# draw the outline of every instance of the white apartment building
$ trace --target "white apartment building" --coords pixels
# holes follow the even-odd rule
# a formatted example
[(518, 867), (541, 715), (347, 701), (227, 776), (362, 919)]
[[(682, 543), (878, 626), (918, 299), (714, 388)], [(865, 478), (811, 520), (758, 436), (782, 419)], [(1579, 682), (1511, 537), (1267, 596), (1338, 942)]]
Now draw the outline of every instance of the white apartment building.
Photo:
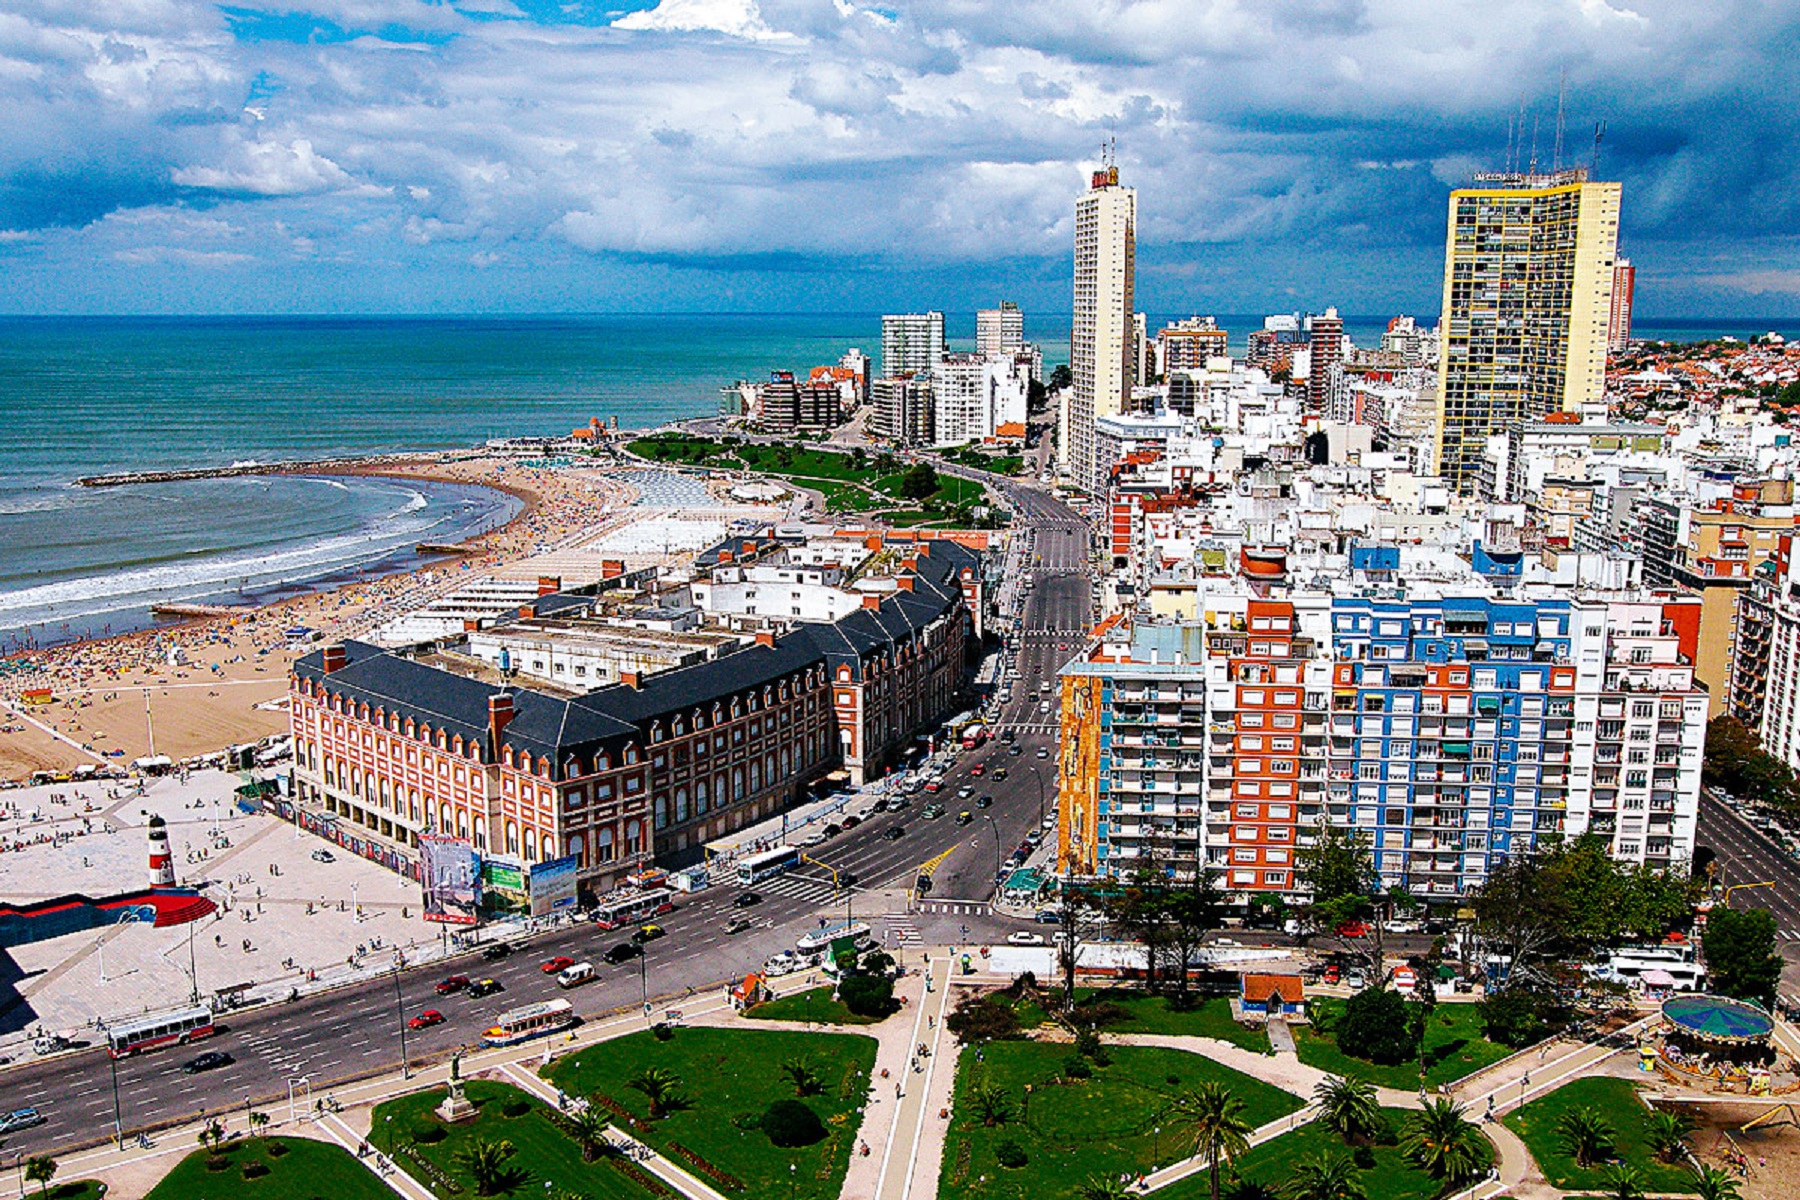
[(952, 446), (999, 437), (1004, 426), (1015, 425), (1022, 436), (1027, 415), (1029, 372), (1025, 360), (1015, 355), (992, 357), (964, 354), (944, 355), (933, 371), (934, 444)]
[(889, 314), (882, 317), (882, 351), (881, 376), (891, 378), (929, 371), (945, 353), (944, 313), (937, 311), (923, 313)]
[(998, 308), (978, 310), (976, 325), (976, 354), (989, 357), (1022, 353), (1024, 345), (1022, 312), (1016, 303), (1003, 300)]
[(1076, 201), (1073, 303), (1070, 362), (1073, 381), (1065, 399), (1067, 415), (1058, 449), (1059, 467), (1073, 485), (1096, 493), (1103, 488), (1107, 464), (1098, 464), (1095, 449), (1095, 419), (1125, 411), (1134, 376), (1134, 300), (1136, 192), (1120, 185), (1117, 167), (1111, 165), (1093, 173), (1090, 189)]

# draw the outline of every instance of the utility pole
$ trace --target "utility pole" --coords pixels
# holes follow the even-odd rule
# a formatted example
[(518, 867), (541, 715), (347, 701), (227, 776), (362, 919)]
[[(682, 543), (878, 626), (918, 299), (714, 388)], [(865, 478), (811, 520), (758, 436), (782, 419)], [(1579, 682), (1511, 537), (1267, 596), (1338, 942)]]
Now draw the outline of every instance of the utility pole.
[(398, 1022), (403, 1081), (411, 1077), (406, 1043), (407, 1021), (405, 1013), (401, 978), (404, 964), (403, 956), (396, 951), (393, 976), (395, 986), (396, 1012)]
[(115, 1147), (119, 1150), (123, 1149), (122, 1128), (122, 1115), (121, 1100), (117, 1070), (117, 1060), (108, 1046), (108, 1059), (110, 1068), (115, 1118)]

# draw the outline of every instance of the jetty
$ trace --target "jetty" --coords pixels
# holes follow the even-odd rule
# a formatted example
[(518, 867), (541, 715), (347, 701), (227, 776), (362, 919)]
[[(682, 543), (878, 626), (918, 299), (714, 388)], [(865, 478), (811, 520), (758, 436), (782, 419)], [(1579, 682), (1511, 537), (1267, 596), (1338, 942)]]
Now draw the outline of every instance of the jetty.
[(480, 553), (480, 548), (464, 544), (420, 542), (415, 545), (415, 553), (429, 555), (439, 555), (460, 556)]
[(388, 464), (417, 462), (431, 456), (415, 453), (403, 453), (347, 458), (279, 461), (264, 463), (246, 463), (217, 467), (125, 472), (81, 477), (74, 481), (78, 487), (101, 488), (210, 479), (273, 475), (336, 474)]
[(255, 606), (243, 605), (219, 605), (196, 603), (157, 603), (150, 606), (152, 615), (185, 618), (203, 618), (226, 617), (249, 614), (256, 611)]

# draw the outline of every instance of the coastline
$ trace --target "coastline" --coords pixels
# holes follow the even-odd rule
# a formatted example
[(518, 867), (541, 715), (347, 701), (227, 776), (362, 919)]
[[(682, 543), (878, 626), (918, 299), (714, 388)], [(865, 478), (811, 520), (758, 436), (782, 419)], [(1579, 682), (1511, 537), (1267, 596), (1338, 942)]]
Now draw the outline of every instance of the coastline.
[[(464, 540), (461, 556), (422, 555), (418, 566), (299, 592), (226, 615), (195, 617), (108, 637), (12, 653), (0, 691), (0, 780), (28, 778), (35, 770), (63, 771), (84, 763), (123, 765), (148, 752), (180, 760), (286, 731), (287, 666), (304, 650), (287, 646), (286, 629), (302, 624), (329, 638), (353, 634), (373, 623), (390, 607), (515, 561), (589, 526), (629, 498), (623, 489), (609, 493), (594, 481), (465, 449), (270, 465), (260, 473), (315, 477), (365, 476), (488, 488), (514, 497), (519, 506), (508, 522)], [(53, 698), (46, 704), (25, 705), (25, 692), (49, 687)]]

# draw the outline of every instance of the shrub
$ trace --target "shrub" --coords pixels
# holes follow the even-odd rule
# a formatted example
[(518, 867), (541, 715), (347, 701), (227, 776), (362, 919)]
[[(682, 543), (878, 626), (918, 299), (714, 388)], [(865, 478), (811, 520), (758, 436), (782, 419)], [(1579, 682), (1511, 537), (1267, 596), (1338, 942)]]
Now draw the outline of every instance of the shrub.
[(784, 1099), (771, 1104), (760, 1120), (761, 1129), (774, 1145), (781, 1148), (795, 1148), (814, 1144), (826, 1138), (827, 1131), (816, 1113), (809, 1107), (798, 1100)]
[(208, 1172), (222, 1172), (230, 1169), (232, 1163), (229, 1158), (219, 1155), (212, 1155), (207, 1158), (205, 1165)]
[(757, 1114), (749, 1112), (740, 1112), (731, 1117), (731, 1124), (742, 1132), (760, 1128), (761, 1118)]
[(1480, 1007), (1485, 1036), (1490, 1040), (1515, 1049), (1531, 1045), (1551, 1035), (1563, 1022), (1562, 1006), (1552, 995), (1522, 987), (1513, 987), (1482, 1000)]
[(254, 1161), (246, 1164), (242, 1169), (242, 1177), (247, 1180), (252, 1180), (268, 1175), (270, 1169), (267, 1164), (259, 1161)]
[(1092, 1076), (1092, 1069), (1088, 1062), (1076, 1053), (1064, 1059), (1061, 1070), (1061, 1074), (1065, 1079), (1084, 1080)]
[(274, 1158), (280, 1157), (288, 1153), (289, 1148), (284, 1142), (278, 1141), (270, 1141), (266, 1143), (266, 1152), (269, 1157)]
[(945, 1020), (946, 1027), (965, 1045), (984, 1040), (996, 1040), (1016, 1037), (1019, 1033), (1019, 1024), (1016, 1016), (1010, 1008), (985, 997), (967, 997), (958, 1003), (956, 1010)]
[(656, 1040), (665, 1042), (673, 1039), (675, 1032), (673, 1027), (668, 1022), (659, 1022), (652, 1026), (652, 1034)]
[(886, 1017), (899, 1008), (893, 997), (893, 982), (886, 977), (874, 975), (848, 975), (841, 980), (838, 989), (839, 1000), (855, 1015), (872, 1018)]
[(996, 1146), (996, 1157), (1002, 1167), (1016, 1169), (1024, 1167), (1028, 1161), (1028, 1156), (1023, 1147), (1014, 1139), (1005, 1139)]
[(1344, 1053), (1382, 1065), (1395, 1065), (1413, 1058), (1417, 1049), (1411, 1017), (1411, 1007), (1398, 992), (1370, 988), (1351, 996), (1335, 1029), (1337, 1045)]
[(429, 1145), (436, 1144), (443, 1141), (447, 1135), (446, 1131), (441, 1125), (433, 1124), (419, 1126), (414, 1132), (412, 1138), (415, 1143)]
[(1121, 1022), (1129, 1018), (1130, 1013), (1120, 1005), (1106, 1001), (1090, 1001), (1077, 1007), (1072, 1014), (1072, 1019), (1076, 1024), (1090, 1029), (1094, 1029)]
[(502, 1114), (509, 1118), (516, 1118), (521, 1117), (529, 1113), (532, 1107), (529, 1101), (521, 1098), (517, 1098), (507, 1101), (502, 1107)]
[(1359, 1169), (1366, 1170), (1372, 1169), (1376, 1164), (1376, 1159), (1373, 1149), (1367, 1145), (1358, 1145), (1353, 1149), (1352, 1156), (1354, 1163)]

